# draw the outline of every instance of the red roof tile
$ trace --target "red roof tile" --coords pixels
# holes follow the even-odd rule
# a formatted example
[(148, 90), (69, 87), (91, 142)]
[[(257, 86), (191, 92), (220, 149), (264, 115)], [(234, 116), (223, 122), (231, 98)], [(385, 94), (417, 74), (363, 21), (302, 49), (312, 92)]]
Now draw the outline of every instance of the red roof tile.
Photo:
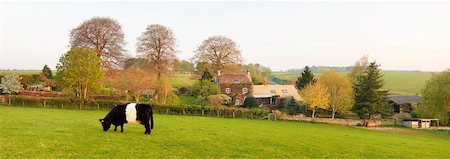
[(223, 74), (219, 76), (219, 80), (220, 84), (232, 84), (236, 83), (247, 84), (252, 84), (252, 82), (248, 77), (247, 75), (241, 74)]

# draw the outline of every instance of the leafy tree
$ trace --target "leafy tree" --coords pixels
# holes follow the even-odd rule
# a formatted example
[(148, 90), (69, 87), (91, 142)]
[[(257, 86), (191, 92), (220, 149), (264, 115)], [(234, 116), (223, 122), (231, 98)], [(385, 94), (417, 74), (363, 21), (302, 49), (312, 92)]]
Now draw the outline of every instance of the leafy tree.
[(148, 60), (144, 58), (126, 58), (124, 62), (124, 64), (123, 68), (126, 69), (130, 68), (135, 67), (139, 68), (143, 70), (148, 70), (150, 68)]
[(140, 99), (140, 95), (145, 91), (149, 89), (151, 89), (155, 87), (155, 81), (157, 81), (153, 78), (154, 76), (150, 73), (145, 71), (137, 67), (133, 67), (126, 69), (119, 72), (116, 76), (112, 78), (112, 83), (114, 88), (121, 90), (123, 92), (128, 92), (125, 94), (131, 93), (134, 97), (134, 98), (137, 104), (138, 103)]
[(51, 69), (47, 66), (49, 65), (45, 65), (42, 70), (41, 74), (43, 75), (48, 79), (53, 79), (53, 75)]
[(256, 99), (256, 98), (252, 96), (247, 96), (249, 97), (246, 97), (243, 104), (242, 103), (242, 107), (249, 108), (258, 107), (259, 105), (259, 104)]
[(324, 109), (328, 107), (329, 103), (329, 96), (327, 88), (322, 84), (322, 83), (319, 82), (315, 83), (311, 83), (307, 84), (305, 88), (300, 92), (300, 94), (304, 100), (304, 102), (307, 106), (309, 108), (313, 111), (312, 116), (314, 119), (315, 115), (316, 108), (320, 108)]
[(23, 89), (23, 87), (21, 83), (20, 84), (21, 77), (18, 75), (5, 75), (1, 78), (0, 89), (1, 91), (2, 89), (2, 93), (10, 94), (18, 92), (18, 91)]
[(365, 70), (363, 74), (357, 77), (353, 87), (355, 92), (355, 103), (352, 109), (354, 112), (361, 116), (368, 114), (370, 119), (372, 119), (372, 115), (378, 114), (387, 115), (391, 114), (393, 110), (388, 103), (387, 91), (382, 90), (384, 82), (383, 76), (380, 72), (379, 65), (372, 61)]
[(214, 71), (210, 69), (207, 69), (212, 67), (211, 64), (210, 64), (206, 62), (198, 62), (197, 64), (196, 62), (195, 69), (195, 74), (198, 74), (196, 75), (201, 76), (205, 70), (207, 70), (211, 73), (209, 74), (214, 74), (216, 73), (210, 71)]
[(301, 91), (304, 87), (310, 83), (315, 83), (316, 81), (316, 80), (313, 73), (311, 71), (308, 66), (305, 66), (304, 70), (301, 75), (301, 77), (300, 75), (295, 83), (297, 89)]
[(171, 105), (179, 105), (180, 103), (180, 97), (174, 93), (169, 93), (169, 95), (168, 95), (166, 100), (166, 104)]
[(242, 61), (241, 53), (237, 44), (233, 40), (223, 36), (213, 36), (203, 41), (203, 42), (198, 48), (195, 52), (196, 52), (194, 59), (198, 62), (206, 62), (212, 64), (213, 72), (215, 73), (219, 70), (226, 72), (227, 69), (230, 69), (225, 65), (232, 64), (241, 64), (243, 60)]
[(323, 71), (321, 76), (319, 80), (322, 84), (324, 84), (328, 91), (329, 97), (329, 104), (332, 111), (332, 116), (333, 120), (336, 112), (343, 113), (345, 113), (350, 110), (353, 105), (354, 101), (354, 95), (352, 85), (352, 83), (348, 77), (341, 75), (340, 75), (335, 71)]
[(441, 73), (435, 74), (430, 79), (426, 84), (422, 91), (423, 97), (423, 103), (418, 106), (419, 116), (423, 117), (432, 118), (438, 118), (444, 124), (448, 124), (448, 121), (450, 113), (450, 69)]
[(179, 72), (184, 73), (192, 73), (194, 70), (194, 65), (193, 63), (186, 60), (182, 60), (179, 65)]
[(219, 88), (214, 82), (206, 80), (200, 80), (193, 84), (193, 85), (190, 91), (192, 96), (200, 97), (201, 98), (205, 98), (211, 95), (219, 94), (220, 93), (220, 89)]
[(354, 65), (351, 72), (348, 75), (350, 78), (352, 82), (356, 82), (357, 77), (363, 75), (363, 74), (365, 70), (368, 67), (369, 63), (368, 59), (369, 61), (368, 55), (365, 55), (359, 59)]
[(139, 55), (145, 58), (149, 61), (150, 67), (156, 71), (157, 79), (161, 79), (162, 75), (167, 74), (172, 70), (174, 70), (174, 63), (177, 59), (176, 54), (176, 39), (171, 29), (163, 25), (157, 24), (152, 24), (154, 25), (149, 25), (146, 29), (138, 39), (137, 47), (137, 51)]
[(62, 86), (66, 89), (70, 89), (75, 95), (77, 101), (80, 105), (80, 110), (87, 99), (88, 99), (89, 95), (95, 93), (101, 89), (102, 85), (102, 81), (104, 76), (104, 72), (101, 68), (101, 60), (93, 50), (88, 50), (81, 48), (73, 48), (61, 57), (57, 66), (57, 79)]
[(122, 61), (122, 57), (123, 55), (125, 42), (124, 41), (124, 34), (120, 25), (116, 20), (106, 17), (94, 17), (84, 22), (76, 28), (72, 29), (70, 33), (70, 44), (71, 48), (76, 48), (93, 49), (98, 57), (100, 57), (102, 64), (104, 68), (110, 68), (117, 67)]
[(244, 65), (244, 69), (248, 70), (249, 71), (251, 75), (252, 81), (255, 85), (259, 85), (264, 84), (265, 81), (267, 77), (271, 75), (271, 71), (270, 68), (266, 67), (263, 66), (257, 63), (255, 64), (249, 63), (251, 64), (248, 64)]
[(156, 92), (157, 94), (156, 101), (159, 101), (160, 104), (167, 104), (168, 97), (172, 91), (172, 87), (170, 79), (168, 76), (163, 76), (158, 80), (157, 78)]

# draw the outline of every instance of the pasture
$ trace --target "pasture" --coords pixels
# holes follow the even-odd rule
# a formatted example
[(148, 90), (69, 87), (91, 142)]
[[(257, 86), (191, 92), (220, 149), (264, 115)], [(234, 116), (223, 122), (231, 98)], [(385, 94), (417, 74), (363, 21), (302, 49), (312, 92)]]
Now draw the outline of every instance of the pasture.
[(50, 109), (0, 106), (0, 158), (140, 158), (144, 157), (159, 158), (308, 158), (448, 158), (450, 154), (448, 147), (450, 143), (450, 136), (426, 130), (416, 130), (404, 128), (399, 128), (403, 131), (383, 132), (354, 127), (313, 123), (258, 120), (233, 119), (187, 116), (163, 115), (155, 114), (155, 127), (151, 135), (144, 135), (144, 128), (140, 125), (124, 125), (124, 133), (109, 131), (104, 133), (98, 120), (106, 115), (108, 111)]
[[(421, 90), (426, 83), (426, 81), (430, 79), (432, 75), (432, 72), (407, 71), (381, 71), (384, 75), (385, 89), (389, 89), (391, 93), (400, 94), (420, 94)], [(290, 82), (294, 82), (301, 73), (272, 73), (277, 78), (290, 81)], [(315, 73), (316, 77), (320, 77), (320, 73)], [(345, 75), (349, 72), (339, 72)]]

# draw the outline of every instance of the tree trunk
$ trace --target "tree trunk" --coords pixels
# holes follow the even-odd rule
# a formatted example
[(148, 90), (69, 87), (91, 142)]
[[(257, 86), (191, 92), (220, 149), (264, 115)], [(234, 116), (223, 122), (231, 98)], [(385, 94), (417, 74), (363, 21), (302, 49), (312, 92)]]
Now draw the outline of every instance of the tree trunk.
[(135, 95), (134, 95), (136, 103), (139, 103), (139, 99), (140, 99), (139, 93), (135, 93)]
[(312, 118), (315, 118), (315, 109), (313, 109)]
[(336, 111), (334, 108), (332, 111), (332, 119), (335, 119), (335, 115)]

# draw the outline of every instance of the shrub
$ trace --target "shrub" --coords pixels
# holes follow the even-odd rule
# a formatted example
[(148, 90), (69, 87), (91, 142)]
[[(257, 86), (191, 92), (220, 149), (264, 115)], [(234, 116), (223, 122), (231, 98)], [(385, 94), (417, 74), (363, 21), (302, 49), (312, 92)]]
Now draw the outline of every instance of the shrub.
[(258, 107), (259, 105), (259, 103), (257, 102), (255, 97), (251, 96), (250, 96), (246, 98), (245, 99), (245, 100), (242, 106), (242, 107), (247, 108)]
[(201, 97), (206, 97), (212, 95), (219, 94), (220, 92), (220, 90), (218, 86), (213, 82), (207, 80), (203, 80), (201, 81), (197, 81), (191, 88), (190, 93), (192, 96)]
[(206, 105), (211, 106), (217, 106), (226, 105), (230, 104), (231, 100), (231, 97), (227, 96), (229, 95), (222, 94), (219, 94), (215, 95), (211, 95), (207, 97), (206, 101)]

